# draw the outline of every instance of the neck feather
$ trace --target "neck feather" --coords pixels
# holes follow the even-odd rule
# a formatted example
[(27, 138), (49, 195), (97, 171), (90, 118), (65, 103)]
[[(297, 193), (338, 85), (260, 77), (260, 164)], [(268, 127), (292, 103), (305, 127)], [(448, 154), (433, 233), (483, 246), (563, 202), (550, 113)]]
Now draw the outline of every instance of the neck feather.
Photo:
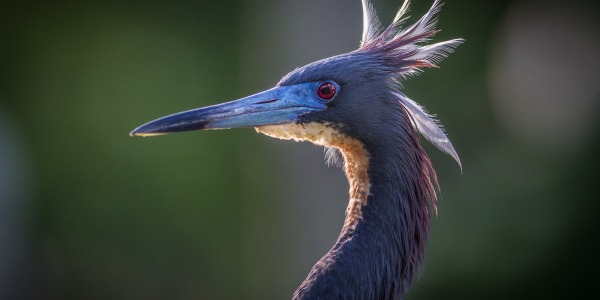
[(269, 136), (281, 139), (301, 141), (309, 141), (322, 146), (333, 147), (341, 151), (343, 155), (345, 172), (349, 182), (350, 188), (349, 192), (350, 198), (346, 213), (346, 217), (341, 235), (342, 236), (352, 231), (362, 218), (362, 209), (367, 203), (370, 187), (370, 183), (368, 174), (369, 160), (369, 155), (363, 143), (358, 140), (349, 137), (341, 133), (328, 124), (311, 123), (309, 124), (295, 124), (275, 125), (258, 127), (257, 131)]
[(368, 172), (369, 162), (370, 158), (363, 144), (357, 140), (348, 138), (341, 149), (344, 160), (344, 169), (349, 182), (349, 194), (350, 198), (346, 212), (346, 216), (341, 234), (343, 236), (350, 234), (354, 231), (358, 223), (362, 221), (362, 211), (364, 206), (367, 205), (370, 188), (370, 182)]
[(410, 125), (402, 126), (403, 132), (397, 133), (383, 144), (368, 144), (349, 137), (325, 124), (312, 123), (257, 127), (258, 132), (282, 139), (307, 140), (319, 145), (337, 148), (343, 156), (345, 173), (349, 181), (350, 197), (343, 228), (337, 241), (330, 251), (318, 261), (294, 295), (294, 299), (401, 299), (411, 283), (414, 274), (422, 263), (429, 232), (430, 207), (435, 208), (435, 193), (432, 182), (436, 183), (435, 171), (420, 144), (416, 133)]

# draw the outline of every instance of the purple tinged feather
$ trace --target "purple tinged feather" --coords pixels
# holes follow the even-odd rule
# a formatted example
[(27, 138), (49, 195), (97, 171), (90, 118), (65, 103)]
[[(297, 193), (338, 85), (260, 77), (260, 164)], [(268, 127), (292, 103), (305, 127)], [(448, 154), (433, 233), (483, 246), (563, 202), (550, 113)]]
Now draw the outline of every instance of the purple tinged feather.
[(425, 138), (444, 153), (448, 154), (455, 159), (462, 171), (461, 161), (450, 140), (444, 132), (443, 127), (439, 121), (434, 119), (432, 115), (428, 114), (424, 108), (414, 101), (400, 93), (394, 93), (398, 98), (409, 113), (414, 125)]
[[(409, 9), (410, 0), (406, 0), (396, 15), (392, 23), (382, 31), (378, 18), (369, 0), (362, 0), (364, 18), (363, 39), (360, 48), (355, 52), (366, 52), (380, 56), (385, 63), (394, 70), (392, 74), (394, 80), (417, 74), (425, 67), (435, 67), (465, 40), (455, 39), (422, 46), (437, 32), (435, 28), (437, 22), (436, 15), (441, 9), (442, 4), (439, 0), (435, 0), (428, 12), (420, 18), (417, 22), (405, 29), (400, 28), (406, 19), (405, 15)], [(413, 124), (424, 137), (443, 152), (448, 154), (454, 158), (462, 170), (460, 159), (451, 142), (444, 132), (441, 123), (433, 118), (423, 107), (400, 92), (399, 84), (395, 94), (406, 109), (412, 120)]]

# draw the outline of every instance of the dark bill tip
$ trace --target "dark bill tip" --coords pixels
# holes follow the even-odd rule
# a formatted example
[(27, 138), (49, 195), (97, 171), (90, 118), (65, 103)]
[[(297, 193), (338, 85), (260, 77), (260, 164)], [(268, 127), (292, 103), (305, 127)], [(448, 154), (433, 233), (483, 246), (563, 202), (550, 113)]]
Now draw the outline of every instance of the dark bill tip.
[(149, 122), (138, 127), (131, 131), (129, 135), (132, 136), (153, 136), (179, 132), (199, 130), (208, 129), (209, 121), (200, 120), (191, 118), (185, 118), (185, 115), (177, 114), (168, 116)]

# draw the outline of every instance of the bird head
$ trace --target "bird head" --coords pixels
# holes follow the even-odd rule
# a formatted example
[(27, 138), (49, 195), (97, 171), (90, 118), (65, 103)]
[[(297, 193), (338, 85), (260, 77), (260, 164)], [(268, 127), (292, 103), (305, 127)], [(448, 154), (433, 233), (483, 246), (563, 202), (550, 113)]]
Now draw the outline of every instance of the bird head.
[(261, 133), (278, 138), (310, 141), (319, 145), (341, 149), (356, 141), (364, 145), (385, 142), (387, 136), (396, 134), (389, 129), (403, 126), (419, 132), (436, 147), (449, 154), (460, 164), (458, 155), (439, 124), (421, 106), (404, 95), (401, 90), (401, 81), (407, 77), (418, 73), (424, 68), (433, 67), (462, 42), (461, 38), (425, 45), (435, 33), (435, 15), (442, 5), (436, 0), (430, 10), (414, 24), (406, 28), (402, 28), (408, 8), (407, 0), (388, 27), (382, 27), (374, 10), (369, 1), (363, 0), (363, 13), (364, 21), (362, 43), (357, 50), (311, 63), (289, 73), (273, 88), (238, 100), (177, 113), (146, 123), (132, 131), (131, 135), (146, 136), (196, 130), (254, 127)]

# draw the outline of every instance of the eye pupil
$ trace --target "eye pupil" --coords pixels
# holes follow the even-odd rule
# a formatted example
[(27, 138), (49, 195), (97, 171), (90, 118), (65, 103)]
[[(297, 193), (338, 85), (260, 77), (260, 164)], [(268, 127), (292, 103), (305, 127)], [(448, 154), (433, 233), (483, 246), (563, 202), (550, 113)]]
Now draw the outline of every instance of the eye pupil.
[(326, 83), (323, 83), (318, 87), (317, 92), (318, 95), (321, 99), (328, 100), (334, 97), (336, 93), (336, 87), (333, 83), (329, 82), (324, 82)]

